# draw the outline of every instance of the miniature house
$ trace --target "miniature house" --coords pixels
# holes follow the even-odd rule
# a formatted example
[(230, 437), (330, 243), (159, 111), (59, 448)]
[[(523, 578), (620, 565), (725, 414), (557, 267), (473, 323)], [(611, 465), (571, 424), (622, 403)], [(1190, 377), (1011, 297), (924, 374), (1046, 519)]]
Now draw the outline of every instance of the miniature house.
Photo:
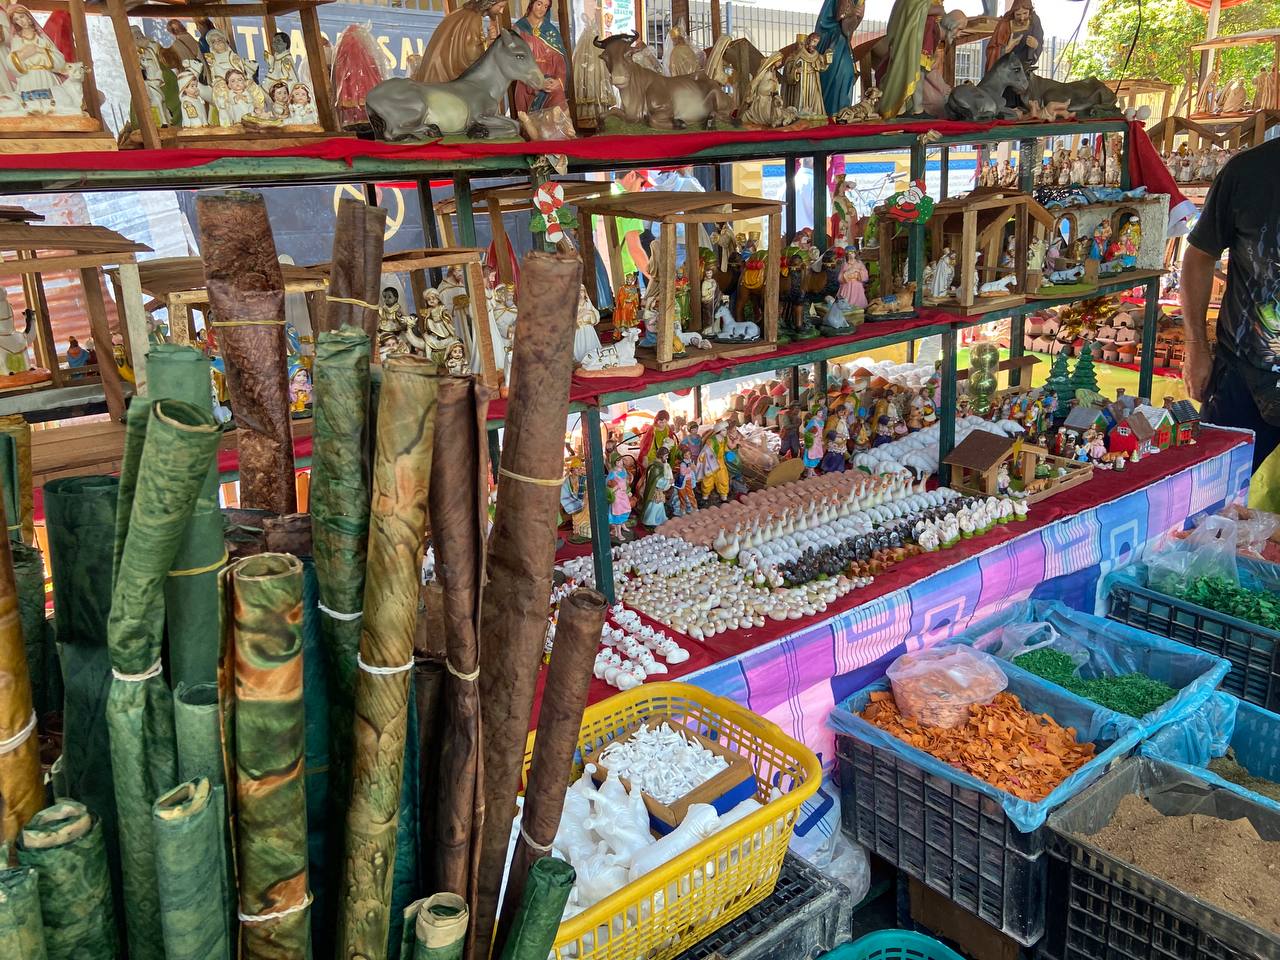
[[(945, 247), (955, 254), (954, 297), (927, 299), (931, 303), (965, 314), (979, 313), (1023, 304), (1027, 290), (1027, 253), (1034, 232), (1046, 234), (1054, 228), (1056, 218), (1028, 194), (1006, 188), (979, 188), (962, 197), (938, 202), (927, 226), (930, 240), (930, 260), (936, 260)], [(981, 285), (1013, 275), (1013, 282), (1005, 290), (984, 294), (980, 292)], [(1011, 265), (1001, 266), (1006, 257), (1011, 257)]]
[(1133, 416), (1141, 416), (1146, 418), (1152, 427), (1153, 436), (1149, 444), (1153, 450), (1164, 450), (1173, 445), (1174, 429), (1174, 423), (1169, 411), (1163, 407), (1158, 407), (1148, 404), (1141, 404), (1134, 409)]
[(1091, 429), (1105, 434), (1109, 426), (1107, 419), (1102, 410), (1093, 407), (1081, 406), (1073, 406), (1062, 425), (1069, 431), (1081, 436)]
[(1108, 433), (1108, 450), (1113, 454), (1118, 454), (1135, 459), (1139, 459), (1154, 435), (1150, 422), (1142, 415), (1128, 415), (1119, 420)]
[(1010, 462), (1018, 445), (1024, 449), (1021, 478), (1025, 483), (1034, 478), (1035, 462), (1034, 451), (1038, 449), (1028, 444), (1019, 444), (1014, 438), (984, 430), (978, 429), (973, 431), (944, 458), (942, 462), (953, 467), (952, 484), (954, 488), (989, 496), (999, 493), (999, 473), (1002, 466), (1006, 467), (1011, 477), (1014, 471)]
[(1190, 400), (1171, 400), (1166, 398), (1165, 407), (1173, 421), (1175, 429), (1175, 445), (1194, 444), (1199, 431), (1200, 423), (1200, 415)]

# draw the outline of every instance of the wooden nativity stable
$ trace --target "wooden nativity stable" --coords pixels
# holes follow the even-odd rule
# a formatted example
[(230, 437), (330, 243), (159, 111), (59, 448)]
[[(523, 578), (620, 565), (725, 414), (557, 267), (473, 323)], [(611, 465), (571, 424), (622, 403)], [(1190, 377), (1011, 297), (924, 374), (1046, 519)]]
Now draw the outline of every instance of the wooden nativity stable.
[[(661, 239), (677, 236), (677, 225), (686, 225), (683, 264), (677, 264), (676, 244), (659, 241), (657, 271), (661, 281), (655, 347), (638, 347), (636, 359), (651, 369), (665, 370), (682, 368), (712, 357), (728, 357), (776, 350), (779, 313), (780, 260), (782, 249), (782, 202), (718, 191), (699, 193), (668, 191), (644, 191), (579, 200), (578, 213), (584, 219), (579, 231), (584, 269), (583, 282), (593, 302), (598, 303), (591, 216), (603, 217), (611, 274), (619, 287), (625, 278), (621, 258), (621, 236), (616, 222), (621, 218), (635, 218), (660, 225)], [(691, 313), (696, 313), (702, 270), (699, 244), (691, 239), (699, 226), (763, 219), (768, 222), (765, 256), (764, 279), (764, 313), (760, 340), (744, 343), (715, 343), (709, 351), (686, 346), (684, 357), (673, 356), (673, 335), (676, 318), (675, 281), (678, 266), (683, 266), (690, 285)]]
[[(951, 487), (963, 493), (975, 496), (994, 496), (998, 494), (998, 476), (1002, 466), (1006, 468), (1011, 484), (1010, 489), (1025, 494), (1028, 503), (1034, 503), (1062, 490), (1083, 483), (1092, 477), (1093, 465), (1051, 455), (1044, 447), (1024, 442), (1021, 438), (1014, 438), (980, 429), (974, 430), (942, 460), (952, 467)], [(1049, 476), (1036, 477), (1037, 471), (1043, 464), (1049, 468)]]
[[(115, 298), (121, 318), (121, 341), (140, 392), (145, 384), (145, 357), (148, 339), (136, 256), (151, 249), (98, 225), (49, 225), (0, 217), (0, 281), (21, 280), (23, 302), (10, 299), (16, 329), (20, 334), (25, 327), (24, 312), (30, 309), (33, 320), (31, 342), (39, 370), (0, 378), (0, 391), (35, 389), (101, 382), (110, 416), (119, 421), (125, 414), (124, 382), (114, 356), (114, 342), (110, 327), (101, 271), (112, 266)], [(78, 278), (98, 361), (97, 366), (67, 367), (60, 360), (52, 329), (45, 286), (48, 277), (57, 273)]]
[[(506, 232), (504, 216), (539, 212), (534, 201), (537, 185), (530, 182), (481, 188), (473, 191), (471, 199), (475, 215), (488, 215), (495, 262), (489, 266), (496, 272), (499, 283), (512, 284), (516, 282), (515, 267), (518, 260)], [(564, 205), (559, 208), (562, 217), (569, 212), (565, 208), (576, 207), (581, 200), (600, 196), (610, 192), (610, 183), (598, 181), (557, 181), (563, 191)], [(460, 245), (453, 218), (457, 213), (457, 199), (452, 197), (434, 205), (440, 239), (446, 247), (453, 248)], [(565, 236), (576, 236), (577, 231), (564, 226)]]
[[(980, 187), (964, 196), (938, 202), (927, 225), (930, 244), (930, 261), (936, 260), (945, 247), (956, 255), (953, 297), (939, 298), (926, 297), (926, 302), (966, 316), (1017, 306), (1025, 302), (1028, 285), (1027, 257), (1030, 242), (1036, 236), (1048, 236), (1057, 219), (1027, 193), (1006, 188)], [(1015, 278), (1005, 292), (986, 294), (979, 293), (981, 285), (1011, 275)], [(1012, 267), (1001, 266), (1011, 238), (1012, 242)]]
[[(138, 265), (139, 280), (143, 294), (148, 298), (144, 305), (149, 315), (164, 308), (168, 322), (168, 341), (177, 344), (195, 344), (198, 338), (192, 312), (202, 315), (207, 329), (209, 304), (203, 261), (197, 257), (152, 259)], [(320, 270), (281, 263), (281, 268), (286, 294), (294, 293), (307, 294), (327, 289), (328, 275)], [(159, 321), (152, 320), (151, 327), (159, 327)]]
[[(149, 148), (216, 145), (241, 149), (269, 149), (294, 145), (342, 134), (334, 104), (317, 12), (318, 7), (331, 0), (248, 0), (244, 2), (205, 2), (198, 0), (107, 0), (93, 10), (110, 16), (133, 106), (135, 128), (127, 139), (127, 145)], [(131, 18), (176, 19), (183, 22), (210, 19), (219, 22), (260, 18), (268, 39), (277, 32), (276, 18), (294, 13), (298, 15), (306, 57), (300, 68), (310, 85), (319, 123), (295, 126), (282, 126), (268, 122), (253, 125), (237, 124), (229, 127), (207, 126), (202, 127), (160, 126), (153, 112), (137, 47), (131, 32)], [(265, 74), (267, 56), (263, 54), (260, 72)]]

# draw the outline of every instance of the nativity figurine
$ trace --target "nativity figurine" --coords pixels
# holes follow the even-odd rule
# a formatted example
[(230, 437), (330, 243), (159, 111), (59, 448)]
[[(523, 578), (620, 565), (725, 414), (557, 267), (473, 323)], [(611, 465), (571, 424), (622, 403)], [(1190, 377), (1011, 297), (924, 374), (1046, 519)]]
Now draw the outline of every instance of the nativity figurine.
[(518, 82), (515, 87), (514, 100), (517, 111), (531, 112), (563, 106), (567, 103), (565, 89), (568, 82), (568, 55), (562, 35), (550, 16), (551, 0), (529, 0), (525, 14), (513, 24), (513, 28), (528, 44), (546, 82), (540, 89)]
[(824, 0), (813, 32), (820, 38), (816, 50), (827, 60), (819, 76), (823, 105), (820, 117), (834, 116), (852, 105), (853, 90), (857, 75), (853, 54), (853, 42), (865, 12), (865, 0)]
[(1043, 28), (1030, 0), (1012, 0), (1010, 7), (997, 21), (995, 29), (987, 44), (985, 59), (985, 69), (990, 70), (999, 59), (1007, 54), (1016, 53), (1027, 67), (1033, 67), (1038, 61), (1042, 51), (1044, 40)]
[(832, 64), (833, 56), (831, 51), (819, 52), (820, 35), (815, 32), (807, 36), (799, 35), (789, 54), (783, 59), (783, 99), (786, 106), (793, 108), (800, 119), (825, 119), (827, 115), (821, 82), (821, 74)]
[(594, 44), (601, 50), (600, 56), (618, 91), (621, 105), (616, 111), (626, 122), (666, 129), (697, 127), (711, 129), (718, 119), (727, 119), (730, 111), (729, 97), (714, 80), (700, 73), (670, 78), (636, 61), (636, 52), (644, 45), (635, 33), (611, 36)]
[(580, 292), (576, 315), (576, 327), (573, 344), (573, 353), (575, 364), (581, 365), (586, 356), (601, 351), (601, 344), (596, 328), (600, 318), (599, 312), (592, 303), (584, 285), (580, 285)]
[(488, 47), (500, 37), (502, 20), (508, 0), (467, 0), (461, 6), (446, 15), (433, 31), (426, 47), (420, 70), (411, 77), (418, 82), (438, 84), (455, 80), (473, 64), (477, 62)]
[(16, 78), (13, 89), (4, 84), (0, 114), (11, 116), (50, 114), (57, 115), (83, 115), (83, 89), (84, 67), (78, 63), (69, 63), (26, 7), (16, 4), (7, 8), (9, 32), (0, 48), (6, 53), (8, 71), (4, 71), (0, 81), (8, 81), (10, 73)]
[[(574, 104), (577, 122), (581, 125), (591, 127), (600, 125), (607, 114), (617, 106), (617, 98), (610, 74), (600, 57), (598, 24), (594, 24), (584, 30), (575, 45), (573, 55), (573, 66)], [(600, 16), (597, 9), (595, 15)]]
[(799, 118), (795, 108), (786, 104), (782, 93), (783, 85), (777, 71), (781, 58), (780, 54), (774, 54), (762, 63), (760, 68), (752, 80), (739, 113), (739, 118), (743, 123), (772, 128), (790, 125)]
[(14, 313), (8, 299), (7, 291), (0, 287), (0, 369), (6, 376), (26, 373), (30, 368), (27, 350), (35, 338), (35, 333), (31, 322), (32, 314), (28, 312), (27, 329), (21, 332), (16, 330)]

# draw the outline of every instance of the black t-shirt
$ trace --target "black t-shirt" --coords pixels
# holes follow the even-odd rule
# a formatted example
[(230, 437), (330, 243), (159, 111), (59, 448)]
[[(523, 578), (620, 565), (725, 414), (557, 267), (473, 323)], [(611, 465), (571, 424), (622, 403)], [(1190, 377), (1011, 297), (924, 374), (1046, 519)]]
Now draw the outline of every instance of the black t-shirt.
[(1200, 217), (1188, 239), (1191, 244), (1214, 257), (1229, 248), (1228, 279), (1217, 326), (1218, 345), (1253, 365), (1264, 368), (1280, 367), (1280, 140), (1270, 140), (1235, 157), (1218, 174), (1208, 194)]

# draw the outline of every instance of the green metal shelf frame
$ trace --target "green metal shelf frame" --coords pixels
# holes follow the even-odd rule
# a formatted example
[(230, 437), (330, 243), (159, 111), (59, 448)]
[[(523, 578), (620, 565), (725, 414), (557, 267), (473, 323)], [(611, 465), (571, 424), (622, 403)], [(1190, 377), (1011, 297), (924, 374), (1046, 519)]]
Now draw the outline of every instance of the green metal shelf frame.
[[(425, 230), (431, 220), (431, 180), (451, 179), (454, 187), (461, 244), (474, 245), (475, 228), (471, 189), (472, 179), (543, 178), (537, 155), (507, 155), (425, 160), (381, 160), (367, 157), (346, 161), (298, 157), (228, 157), (197, 166), (161, 170), (43, 169), (34, 155), (32, 169), (0, 168), (0, 195), (137, 190), (185, 190), (212, 187), (273, 187), (416, 181)], [(787, 164), (787, 200), (794, 200), (794, 168), (803, 156), (814, 160), (815, 232), (826, 233), (826, 169), (830, 155), (909, 150), (911, 179), (924, 178), (929, 150), (940, 150), (944, 181), (951, 146), (1019, 142), (1024, 190), (1031, 189), (1038, 140), (1087, 134), (1123, 133), (1125, 160), (1129, 151), (1128, 123), (1118, 119), (1006, 125), (975, 133), (943, 134), (887, 128), (884, 132), (825, 138), (806, 137), (801, 130), (792, 138), (724, 144), (680, 156), (661, 149), (661, 135), (637, 139), (635, 151), (628, 157), (604, 161), (569, 159), (568, 174), (582, 174), (675, 164), (684, 166), (781, 159)], [(962, 324), (940, 323), (844, 344), (819, 344), (812, 350), (783, 357), (757, 357), (721, 371), (695, 374), (651, 388), (607, 392), (591, 404), (573, 403), (570, 410), (582, 413), (586, 433), (596, 581), (611, 603), (614, 595), (603, 450), (600, 438), (600, 406), (748, 376), (788, 366), (793, 370), (792, 395), (798, 397), (798, 368), (813, 363), (821, 376), (830, 358), (940, 335), (942, 342), (942, 402), (939, 412), (941, 457), (954, 446), (955, 380), (959, 328), (1009, 316), (1017, 333), (1010, 347), (1022, 352), (1022, 323), (1026, 314), (1044, 306), (1087, 298), (1077, 296), (979, 315)], [(919, 297), (923, 272), (924, 226), (913, 225), (909, 234), (909, 264)], [(1158, 281), (1149, 281), (1144, 336), (1154, 338)], [(497, 433), (502, 421), (489, 422), (490, 454), (495, 467), (501, 457)], [(1154, 359), (1149, 349), (1144, 356), (1141, 379), (1148, 396)], [(1091, 297), (1128, 288), (1121, 282), (1100, 287)], [(1127, 162), (1122, 162), (1122, 186), (1128, 186)]]

